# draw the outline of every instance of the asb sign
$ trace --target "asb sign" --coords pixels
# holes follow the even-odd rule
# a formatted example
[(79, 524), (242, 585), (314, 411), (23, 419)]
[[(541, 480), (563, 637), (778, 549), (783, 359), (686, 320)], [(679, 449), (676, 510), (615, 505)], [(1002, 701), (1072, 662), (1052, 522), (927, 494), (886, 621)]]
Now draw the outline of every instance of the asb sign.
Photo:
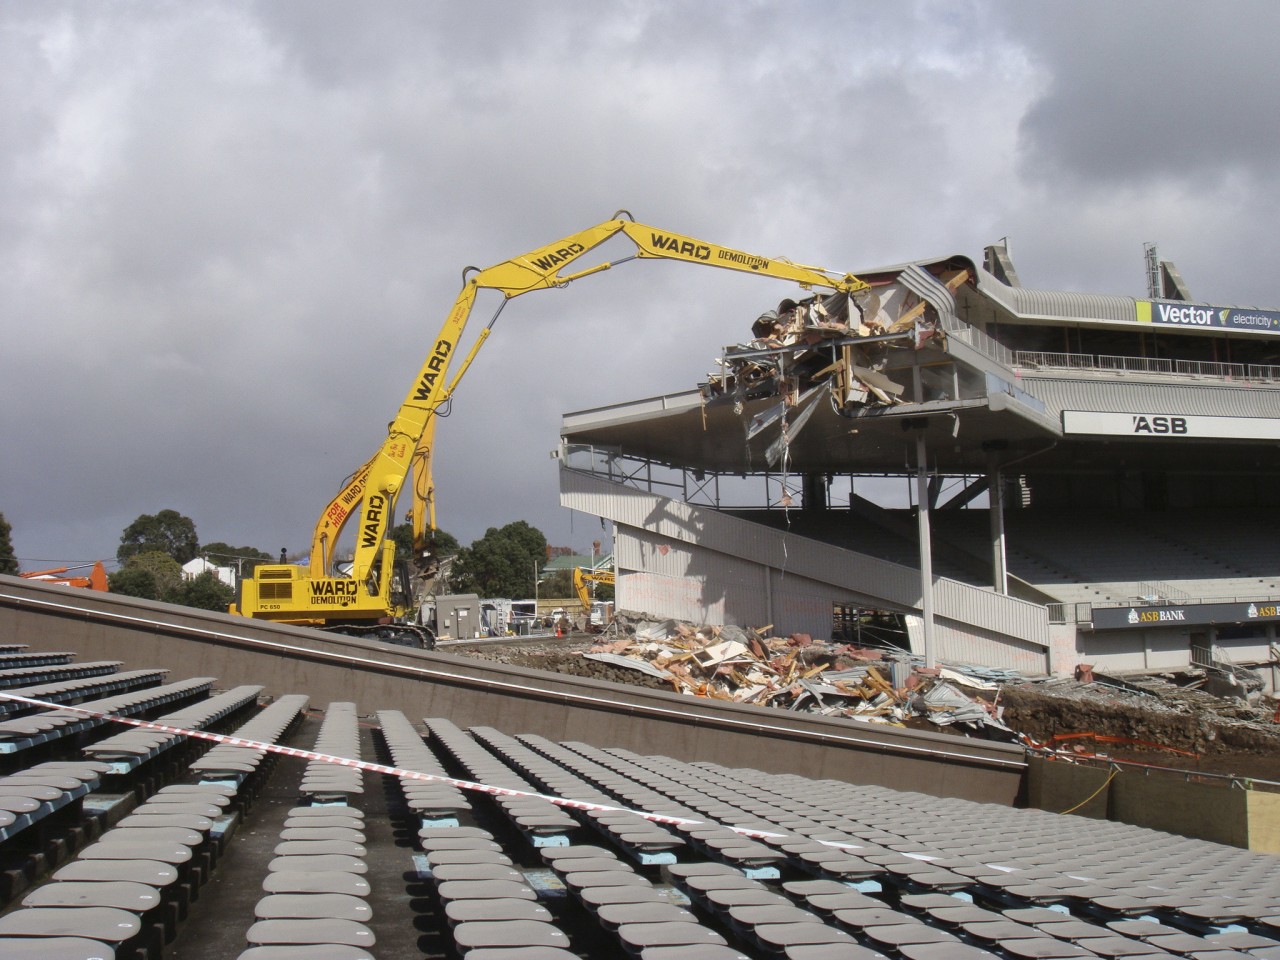
[(1229, 439), (1255, 441), (1280, 440), (1280, 419), (1268, 418), (1180, 415), (1156, 411), (1132, 413), (1063, 410), (1062, 415), (1064, 433), (1073, 435), (1114, 436), (1167, 439)]
[(1197, 329), (1227, 329), (1252, 333), (1280, 335), (1280, 312), (1231, 307), (1218, 307), (1201, 304), (1144, 300), (1137, 300), (1136, 305), (1136, 320), (1140, 322), (1163, 326)]
[(1176, 606), (1172, 605), (1105, 608), (1093, 608), (1091, 617), (1094, 630), (1162, 627), (1186, 625), (1201, 625), (1280, 620), (1280, 609), (1274, 601), (1240, 603), (1211, 603)]

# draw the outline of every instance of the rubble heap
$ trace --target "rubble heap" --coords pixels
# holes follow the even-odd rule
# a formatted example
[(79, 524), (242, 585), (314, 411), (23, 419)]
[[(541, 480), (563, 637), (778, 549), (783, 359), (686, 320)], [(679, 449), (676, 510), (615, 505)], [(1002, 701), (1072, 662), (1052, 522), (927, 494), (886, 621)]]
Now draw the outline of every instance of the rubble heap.
[(999, 683), (1030, 679), (1013, 672), (961, 666), (925, 669), (919, 659), (904, 651), (875, 650), (844, 643), (816, 641), (806, 633), (774, 638), (767, 629), (749, 630), (734, 626), (697, 627), (677, 620), (627, 622), (614, 634), (599, 638), (584, 658), (632, 670), (666, 682), (676, 692), (728, 701), (900, 726), (916, 718), (938, 726), (958, 725), (1013, 740), (1015, 734), (1002, 721), (998, 693)]
[(1280, 748), (1280, 726), (1276, 722), (1276, 704), (1264, 697), (1255, 697), (1253, 702), (1238, 696), (1220, 697), (1203, 690), (1209, 678), (1204, 670), (1189, 670), (1181, 674), (1111, 677), (1093, 674), (1087, 679), (1057, 678), (1030, 687), (1016, 686), (1006, 689), (1004, 699), (1009, 723), (1034, 742), (1069, 748), (1074, 738), (1086, 730), (1104, 742), (1119, 738), (1165, 751), (1200, 756), (1225, 751), (1261, 752), (1275, 756)]
[(623, 613), (603, 636), (532, 644), (489, 644), (457, 652), (515, 665), (753, 705), (972, 736), (1020, 741), (1041, 753), (1086, 758), (1112, 758), (1195, 771), (1223, 773), (1280, 782), (1280, 713), (1274, 700), (1254, 694), (1249, 698), (1216, 696), (1202, 689), (1212, 679), (1207, 672), (1190, 669), (1177, 674), (1115, 677), (1093, 672), (1080, 679), (1023, 675), (1014, 671), (952, 663), (929, 669), (907, 651), (816, 640), (804, 634), (772, 636), (769, 628), (712, 627)]

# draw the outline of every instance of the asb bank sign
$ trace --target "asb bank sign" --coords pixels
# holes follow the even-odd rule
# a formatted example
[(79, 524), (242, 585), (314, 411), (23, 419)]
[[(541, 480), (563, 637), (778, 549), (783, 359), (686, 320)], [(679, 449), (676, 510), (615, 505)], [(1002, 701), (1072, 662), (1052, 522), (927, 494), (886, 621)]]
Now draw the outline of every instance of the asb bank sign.
[(1264, 418), (1182, 415), (1158, 411), (1131, 413), (1063, 410), (1062, 415), (1064, 433), (1075, 435), (1104, 436), (1162, 439), (1227, 439), (1261, 441), (1280, 440), (1280, 419)]
[(1207, 625), (1280, 620), (1280, 610), (1274, 601), (1255, 602), (1208, 603), (1191, 605), (1143, 606), (1108, 608), (1092, 608), (1092, 625), (1095, 630), (1163, 627), (1187, 625)]
[(1229, 329), (1244, 332), (1280, 335), (1280, 312), (1231, 307), (1218, 307), (1201, 304), (1144, 300), (1138, 300), (1136, 304), (1136, 319), (1140, 322), (1163, 326), (1197, 329)]

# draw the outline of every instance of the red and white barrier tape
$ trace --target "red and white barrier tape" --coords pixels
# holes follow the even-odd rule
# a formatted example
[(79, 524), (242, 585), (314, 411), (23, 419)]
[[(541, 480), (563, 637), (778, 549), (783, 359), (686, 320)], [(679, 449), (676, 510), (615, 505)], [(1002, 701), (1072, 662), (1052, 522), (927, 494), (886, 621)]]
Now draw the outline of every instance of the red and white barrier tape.
[[(0, 698), (44, 709), (73, 712), (84, 716), (139, 728), (210, 741), (219, 744), (246, 748), (311, 761), (318, 761), (401, 778), (448, 784), (459, 789), (501, 797), (517, 797), (543, 800), (558, 806), (584, 811), (629, 813), (653, 822), (676, 826), (689, 825), (721, 825), (738, 834), (752, 839), (785, 839), (785, 834), (677, 817), (629, 808), (606, 805), (473, 782), (438, 774), (427, 773), (232, 736), (114, 715), (77, 706), (56, 704), (0, 691)], [(857, 848), (856, 844), (827, 841), (818, 841), (824, 845), (839, 848)]]

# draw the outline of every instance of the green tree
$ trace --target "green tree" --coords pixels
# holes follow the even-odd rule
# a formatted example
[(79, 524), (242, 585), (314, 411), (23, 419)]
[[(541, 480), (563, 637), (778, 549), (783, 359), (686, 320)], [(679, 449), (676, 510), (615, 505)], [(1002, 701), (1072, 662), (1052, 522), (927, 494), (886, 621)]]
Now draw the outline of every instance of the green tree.
[(500, 528), (489, 528), (484, 536), (458, 552), (453, 565), (450, 586), (457, 592), (478, 594), (483, 597), (498, 597), (519, 598), (534, 595), (536, 571), (546, 563), (546, 537), (525, 521), (517, 521)]
[(230, 567), (236, 570), (238, 576), (249, 576), (260, 562), (274, 562), (272, 555), (253, 547), (235, 547), (223, 542), (213, 542), (200, 546), (199, 555), (219, 566)]
[(150, 552), (163, 552), (181, 565), (197, 556), (199, 543), (194, 522), (189, 518), (171, 509), (165, 509), (154, 515), (141, 515), (122, 532), (121, 545), (117, 551), (117, 558), (122, 564), (134, 556)]
[(155, 577), (150, 571), (140, 566), (134, 565), (124, 567), (110, 574), (108, 578), (109, 591), (114, 594), (152, 600), (159, 600)]
[(5, 519), (2, 513), (0, 513), (0, 574), (16, 575), (20, 572), (14, 549), (11, 540), (11, 526)]
[(574, 597), (575, 593), (573, 586), (571, 570), (558, 570), (551, 573), (542, 583), (538, 589), (542, 597), (560, 599)]
[(184, 580), (164, 599), (168, 602), (180, 604), (195, 608), (225, 612), (234, 598), (235, 592), (233, 588), (220, 580), (212, 570), (207, 570), (188, 580)]
[[(165, 553), (158, 551), (150, 551), (130, 557), (121, 573), (134, 569), (144, 571), (149, 574), (154, 585), (154, 595), (145, 598), (171, 602), (170, 599), (183, 583), (183, 571), (178, 562)], [(124, 593), (124, 590), (116, 591), (115, 580), (109, 580), (111, 591)], [(128, 594), (136, 596), (144, 596), (141, 594)]]

